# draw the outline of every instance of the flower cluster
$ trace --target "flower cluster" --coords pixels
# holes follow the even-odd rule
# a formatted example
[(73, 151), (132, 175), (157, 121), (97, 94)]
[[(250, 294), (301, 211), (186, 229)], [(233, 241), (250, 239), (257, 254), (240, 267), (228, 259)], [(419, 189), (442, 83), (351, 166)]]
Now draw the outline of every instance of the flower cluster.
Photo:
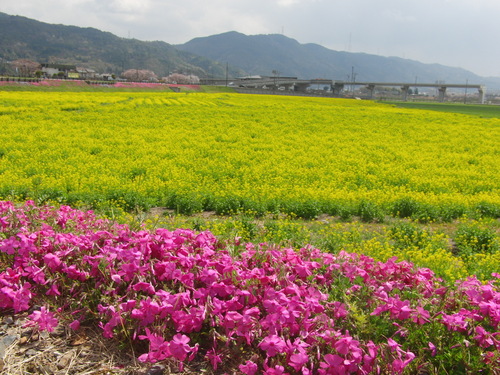
[(177, 361), (181, 368), (191, 361), (207, 361), (215, 370), (234, 371), (244, 374), (357, 374), (382, 373), (396, 374), (423, 369), (431, 374), (441, 368), (481, 372), (486, 369), (500, 369), (500, 293), (497, 273), (488, 283), (482, 283), (473, 277), (449, 285), (435, 277), (430, 269), (416, 268), (410, 263), (396, 261), (378, 262), (369, 257), (343, 252), (331, 254), (309, 246), (298, 250), (262, 244), (221, 243), (210, 233), (180, 229), (169, 231), (165, 229), (132, 231), (129, 227), (100, 220), (90, 212), (83, 212), (64, 206), (58, 209), (35, 206), (32, 201), (19, 208), (8, 202), (0, 202), (0, 247), (2, 268), (0, 274), (0, 306), (2, 310), (24, 311), (36, 304), (43, 306), (32, 313), (28, 324), (49, 331), (59, 324), (67, 324), (74, 329), (86, 324), (98, 324), (106, 338), (120, 340), (130, 339), (148, 343), (149, 349), (138, 357), (144, 362)]

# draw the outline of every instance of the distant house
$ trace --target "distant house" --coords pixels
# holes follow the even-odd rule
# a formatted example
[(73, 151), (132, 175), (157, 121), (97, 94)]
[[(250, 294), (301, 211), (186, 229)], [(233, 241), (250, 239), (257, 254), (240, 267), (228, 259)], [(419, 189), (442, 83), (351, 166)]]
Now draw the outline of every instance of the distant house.
[(88, 68), (80, 67), (76, 67), (76, 73), (78, 74), (78, 78), (85, 79), (94, 79), (98, 76), (95, 70)]
[(40, 65), (42, 65), (42, 72), (43, 72), (45, 76), (49, 77), (58, 76), (68, 77), (69, 78), (70, 73), (74, 73), (78, 74), (76, 70), (76, 66), (72, 65), (60, 64), (58, 64), (45, 63)]
[(114, 81), (115, 79), (113, 74), (109, 73), (106, 73), (102, 74), (98, 74), (94, 77), (104, 81)]

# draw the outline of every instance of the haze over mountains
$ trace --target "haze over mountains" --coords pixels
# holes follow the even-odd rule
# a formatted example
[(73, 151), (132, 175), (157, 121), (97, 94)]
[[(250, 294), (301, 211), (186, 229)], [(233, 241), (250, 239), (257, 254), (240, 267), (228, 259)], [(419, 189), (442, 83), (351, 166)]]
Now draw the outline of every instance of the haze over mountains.
[(48, 24), (27, 18), (0, 13), (0, 74), (4, 62), (22, 58), (30, 59), (43, 63), (47, 62), (71, 64), (95, 69), (100, 72), (119, 74), (127, 69), (152, 69), (160, 78), (174, 71), (195, 74), (201, 78), (225, 76), (227, 65), (229, 77), (248, 75), (273, 75), (273, 70), (281, 76), (292, 76), (305, 79), (321, 78), (339, 80), (352, 80), (353, 72), (355, 81), (396, 82), (430, 82), (443, 81), (447, 83), (484, 83), (489, 89), (500, 89), (500, 78), (484, 78), (464, 69), (436, 64), (427, 64), (397, 57), (385, 57), (362, 53), (353, 53), (330, 50), (317, 44), (301, 44), (295, 40), (279, 34), (249, 36), (236, 32), (229, 32), (217, 35), (196, 38), (182, 45), (172, 45), (162, 41), (149, 42), (117, 37), (110, 33), (91, 28)]

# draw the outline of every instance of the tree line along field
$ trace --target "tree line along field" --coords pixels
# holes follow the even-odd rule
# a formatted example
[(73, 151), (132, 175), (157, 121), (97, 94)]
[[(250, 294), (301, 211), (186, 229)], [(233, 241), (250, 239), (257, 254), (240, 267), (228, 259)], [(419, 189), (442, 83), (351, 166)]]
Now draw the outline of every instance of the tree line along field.
[[(396, 373), (495, 373), (500, 367), (498, 280), (500, 276), (500, 224), (499, 169), (500, 119), (406, 108), (371, 102), (338, 99), (247, 95), (225, 93), (96, 92), (0, 92), (0, 282), (0, 309), (20, 313), (40, 304), (27, 318), (29, 327), (50, 331), (62, 325), (72, 332), (86, 326), (99, 327), (105, 338), (122, 344), (142, 362), (161, 361), (181, 368), (203, 364), (207, 373), (277, 374)], [(13, 357), (4, 361), (10, 373), (26, 373), (28, 361)], [(67, 207), (96, 210), (99, 215)], [(101, 217), (117, 218), (120, 224)]]

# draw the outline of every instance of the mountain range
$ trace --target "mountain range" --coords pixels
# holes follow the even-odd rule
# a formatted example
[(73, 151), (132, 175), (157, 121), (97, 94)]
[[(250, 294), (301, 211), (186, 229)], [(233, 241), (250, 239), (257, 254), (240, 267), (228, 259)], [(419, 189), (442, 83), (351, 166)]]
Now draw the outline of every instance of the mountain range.
[(279, 34), (249, 36), (236, 32), (229, 32), (207, 37), (196, 38), (182, 45), (175, 46), (180, 50), (203, 56), (220, 62), (225, 61), (234, 66), (238, 66), (250, 75), (263, 74), (271, 75), (273, 70), (284, 76), (294, 76), (307, 79), (320, 78), (343, 80), (352, 80), (353, 71), (357, 81), (385, 82), (412, 82), (416, 79), (421, 82), (430, 82), (441, 81), (463, 83), (466, 79), (480, 81), (480, 77), (464, 69), (449, 67), (437, 64), (426, 64), (411, 60), (394, 57), (385, 57), (363, 53), (354, 53), (331, 50), (317, 44), (301, 44), (295, 40)]
[(476, 83), (484, 84), (490, 89), (500, 89), (500, 78), (482, 77), (464, 69), (436, 64), (425, 64), (417, 61), (395, 57), (386, 57), (375, 55), (331, 50), (317, 44), (302, 44), (295, 40), (280, 34), (262, 35), (246, 35), (233, 31), (212, 36), (196, 38), (182, 45), (174, 45), (161, 41), (143, 41), (118, 37), (110, 33), (91, 28), (49, 24), (23, 17), (0, 13), (0, 74), (7, 61), (24, 58), (44, 63), (65, 63), (94, 69), (99, 72), (119, 74), (128, 69), (151, 69), (160, 77), (175, 71), (197, 75), (201, 78), (252, 75), (270, 76), (277, 73), (281, 76), (290, 76), (306, 79), (322, 78), (326, 79), (383, 82), (417, 82)]
[(101, 73), (112, 73), (119, 74), (128, 69), (148, 69), (153, 71), (160, 77), (166, 76), (170, 71), (180, 71), (201, 76), (206, 75), (207, 71), (220, 76), (224, 76), (226, 69), (226, 63), (220, 64), (212, 60), (180, 50), (167, 43), (160, 41), (150, 42), (117, 37), (111, 33), (98, 30), (94, 28), (83, 28), (71, 26), (49, 24), (19, 16), (13, 16), (0, 12), (0, 74), (5, 67), (1, 63), (18, 59), (28, 59), (43, 63), (70, 64), (93, 69)]

